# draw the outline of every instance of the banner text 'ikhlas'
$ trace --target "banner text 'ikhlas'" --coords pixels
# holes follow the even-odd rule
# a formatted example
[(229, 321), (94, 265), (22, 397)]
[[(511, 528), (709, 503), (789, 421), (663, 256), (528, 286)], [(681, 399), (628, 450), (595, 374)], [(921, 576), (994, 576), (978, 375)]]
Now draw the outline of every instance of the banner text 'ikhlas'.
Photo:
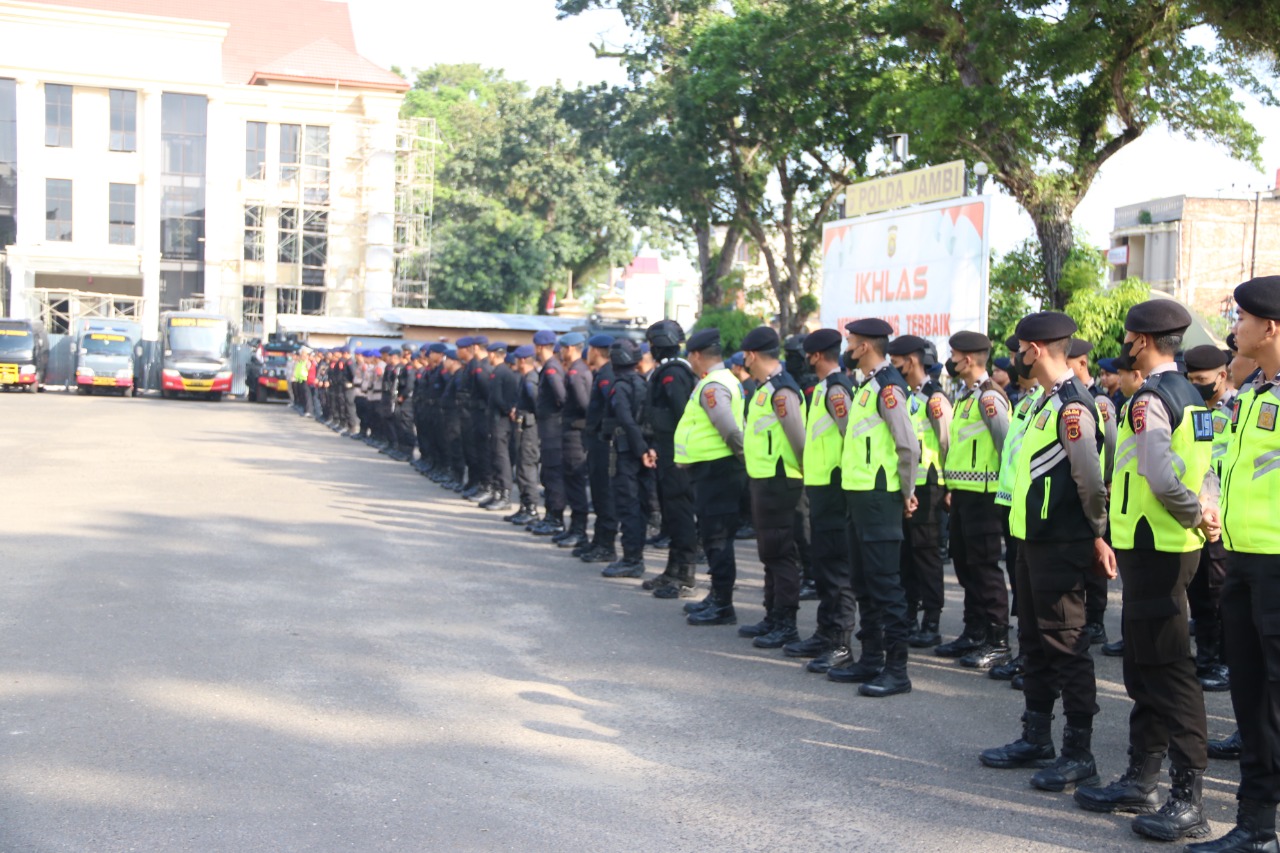
[(989, 203), (984, 197), (951, 200), (894, 212), (829, 223), (824, 227), (822, 310), (822, 325), (842, 331), (847, 322), (866, 317), (881, 317), (893, 326), (895, 335), (912, 334), (931, 339), (945, 358), (949, 335), (962, 330), (987, 331), (989, 232)]

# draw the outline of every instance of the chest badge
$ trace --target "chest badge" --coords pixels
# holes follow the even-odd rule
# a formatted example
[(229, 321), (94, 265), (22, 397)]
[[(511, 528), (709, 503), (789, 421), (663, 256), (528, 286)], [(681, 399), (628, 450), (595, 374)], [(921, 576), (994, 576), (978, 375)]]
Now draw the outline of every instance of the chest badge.
[(1278, 406), (1272, 403), (1263, 403), (1260, 408), (1257, 422), (1257, 426), (1261, 429), (1267, 431), (1274, 431), (1276, 426)]

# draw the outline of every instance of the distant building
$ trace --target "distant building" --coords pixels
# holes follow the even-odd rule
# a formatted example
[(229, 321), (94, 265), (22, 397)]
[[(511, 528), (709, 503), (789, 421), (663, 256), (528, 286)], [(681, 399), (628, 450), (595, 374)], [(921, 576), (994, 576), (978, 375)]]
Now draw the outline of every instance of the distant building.
[[(135, 316), (153, 336), (161, 309), (199, 307), (230, 314), (250, 333), (275, 330), (277, 315), (366, 317), (397, 304), (423, 304), (396, 292), (396, 268), (406, 242), (397, 151), (406, 148), (399, 110), (408, 82), (357, 54), (347, 4), (328, 0), (61, 0), (58, 4), (0, 1), (0, 261), (7, 269), (4, 308), (13, 316), (42, 315), (55, 326), (86, 312), (113, 310)], [(410, 243), (421, 231), (410, 222)]]
[(1128, 277), (1137, 277), (1209, 317), (1229, 314), (1232, 291), (1237, 284), (1255, 275), (1280, 274), (1280, 195), (1274, 192), (1245, 199), (1209, 198), (1174, 196), (1116, 208), (1109, 255), (1112, 281), (1121, 281)]
[(685, 259), (665, 259), (653, 250), (644, 250), (621, 273), (618, 289), (625, 298), (627, 307), (635, 317), (642, 317), (649, 324), (665, 319), (674, 319), (687, 329), (695, 323), (699, 310), (699, 283), (697, 271)]

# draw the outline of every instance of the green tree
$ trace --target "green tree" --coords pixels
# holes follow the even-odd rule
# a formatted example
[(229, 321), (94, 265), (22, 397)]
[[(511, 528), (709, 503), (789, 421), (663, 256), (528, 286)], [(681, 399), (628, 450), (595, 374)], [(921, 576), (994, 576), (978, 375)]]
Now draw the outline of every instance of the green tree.
[(737, 350), (746, 334), (756, 327), (764, 324), (763, 318), (732, 308), (722, 307), (704, 308), (691, 331), (714, 328), (719, 330), (724, 353), (728, 354)]
[(1152, 297), (1149, 284), (1138, 279), (1130, 278), (1110, 288), (1095, 287), (1076, 291), (1064, 309), (1076, 322), (1079, 328), (1076, 336), (1094, 343), (1094, 354), (1096, 358), (1113, 357), (1119, 354), (1120, 344), (1124, 337), (1124, 320), (1129, 308)]

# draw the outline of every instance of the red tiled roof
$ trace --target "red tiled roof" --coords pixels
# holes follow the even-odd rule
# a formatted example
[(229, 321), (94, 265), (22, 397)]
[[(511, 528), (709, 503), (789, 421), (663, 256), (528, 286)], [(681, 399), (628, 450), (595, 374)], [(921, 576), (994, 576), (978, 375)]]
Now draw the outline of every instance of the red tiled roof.
[(269, 79), (360, 85), (403, 91), (409, 88), (408, 82), (357, 54), (347, 3), (330, 0), (57, 0), (56, 5), (125, 13), (225, 23), (230, 25), (223, 47), (223, 75), (228, 83), (248, 83)]

